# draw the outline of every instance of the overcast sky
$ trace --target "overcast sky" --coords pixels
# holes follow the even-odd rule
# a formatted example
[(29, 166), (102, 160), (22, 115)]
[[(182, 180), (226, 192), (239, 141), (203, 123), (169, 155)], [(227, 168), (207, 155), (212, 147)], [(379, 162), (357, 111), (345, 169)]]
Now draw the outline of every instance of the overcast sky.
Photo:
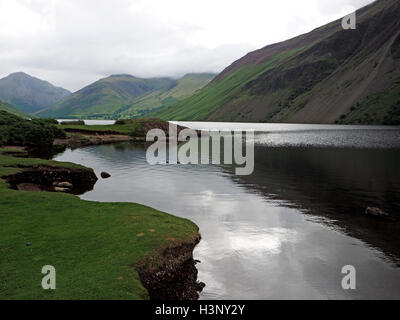
[(373, 1), (370, 0), (217, 0), (0, 0), (0, 78), (17, 71), (22, 71), (73, 91), (101, 78), (112, 74), (127, 73), (142, 77), (167, 76), (177, 77), (190, 72), (219, 72), (234, 61), (250, 51), (301, 34), (345, 15)]

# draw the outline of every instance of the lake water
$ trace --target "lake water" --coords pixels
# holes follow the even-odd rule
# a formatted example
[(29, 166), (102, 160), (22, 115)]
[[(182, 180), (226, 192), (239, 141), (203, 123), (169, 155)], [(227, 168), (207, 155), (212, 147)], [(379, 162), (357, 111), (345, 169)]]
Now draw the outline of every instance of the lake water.
[[(162, 165), (150, 166), (146, 161), (146, 151), (143, 145), (127, 144), (96, 146), (66, 151), (54, 159), (78, 163), (94, 168), (99, 177), (101, 171), (108, 171), (113, 177), (97, 182), (94, 189), (80, 197), (88, 200), (137, 202), (194, 221), (200, 228), (202, 239), (194, 253), (198, 260), (199, 280), (206, 283), (201, 299), (400, 299), (400, 129), (395, 127), (331, 126), (264, 124), (211, 124), (186, 122), (181, 124), (194, 128), (256, 129), (255, 142), (255, 170), (251, 176), (235, 176), (233, 167), (228, 165)], [(356, 290), (343, 291), (341, 270), (346, 264), (356, 267)], [(366, 206), (378, 206), (391, 214), (391, 219), (381, 220), (364, 216)]]

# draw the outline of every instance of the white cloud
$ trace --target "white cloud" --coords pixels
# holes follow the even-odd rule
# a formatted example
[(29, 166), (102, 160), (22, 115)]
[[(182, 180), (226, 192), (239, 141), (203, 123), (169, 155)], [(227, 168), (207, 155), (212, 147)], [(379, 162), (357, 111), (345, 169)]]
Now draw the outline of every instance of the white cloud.
[(355, 9), (372, 2), (371, 0), (281, 0), (277, 1), (255, 0), (240, 1), (236, 0), (167, 0), (0, 0), (0, 77), (16, 71), (24, 71), (72, 90), (76, 90), (101, 77), (117, 73), (128, 73), (142, 77), (163, 76), (178, 76), (188, 72), (219, 72), (225, 67), (248, 52), (271, 43), (283, 40), (305, 32), (346, 14)]

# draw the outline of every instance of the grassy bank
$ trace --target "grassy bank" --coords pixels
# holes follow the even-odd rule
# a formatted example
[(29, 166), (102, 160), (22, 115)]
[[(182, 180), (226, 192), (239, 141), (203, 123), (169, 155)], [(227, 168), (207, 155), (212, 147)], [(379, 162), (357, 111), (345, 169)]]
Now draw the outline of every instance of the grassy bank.
[(148, 131), (152, 129), (159, 129), (168, 130), (169, 122), (158, 119), (130, 119), (128, 120), (119, 120), (113, 125), (88, 125), (76, 124), (72, 123), (70, 124), (66, 123), (58, 126), (59, 128), (64, 130), (68, 132), (78, 131), (90, 133), (110, 133), (126, 135), (137, 137), (145, 137)]
[[(9, 189), (4, 180), (0, 178), (0, 299), (148, 299), (148, 293), (140, 281), (138, 273), (134, 266), (141, 261), (154, 258), (161, 248), (192, 241), (197, 237), (197, 226), (187, 220), (178, 218), (142, 205), (127, 203), (100, 203), (81, 200), (73, 195), (62, 193), (16, 191)], [(42, 164), (63, 167), (84, 168), (78, 165), (37, 159), (16, 158), (1, 154), (4, 149), (0, 149), (0, 176), (10, 175), (21, 169), (9, 166)], [(44, 265), (55, 266), (57, 274), (57, 290), (44, 291), (41, 286), (42, 275), (41, 270)]]

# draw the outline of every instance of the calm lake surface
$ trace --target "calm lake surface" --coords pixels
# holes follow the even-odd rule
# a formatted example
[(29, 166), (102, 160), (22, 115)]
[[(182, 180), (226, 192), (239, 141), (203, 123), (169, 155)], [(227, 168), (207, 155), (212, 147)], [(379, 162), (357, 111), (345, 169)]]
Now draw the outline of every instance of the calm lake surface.
[[(125, 144), (96, 146), (67, 151), (55, 157), (56, 160), (75, 162), (94, 168), (99, 177), (101, 171), (108, 171), (113, 177), (97, 182), (94, 189), (80, 197), (88, 200), (137, 202), (194, 221), (200, 228), (202, 239), (194, 254), (198, 260), (199, 280), (206, 283), (201, 299), (400, 299), (400, 127), (386, 127), (261, 124), (181, 123), (180, 124), (199, 129), (256, 129), (255, 142), (255, 170), (251, 176), (236, 176), (234, 168), (228, 165), (150, 165), (146, 162), (146, 150), (143, 145)], [(342, 269), (346, 265), (353, 265), (357, 272), (357, 289), (348, 291), (341, 289)], [(366, 206), (378, 206), (391, 214), (392, 219), (383, 221), (364, 216)]]

